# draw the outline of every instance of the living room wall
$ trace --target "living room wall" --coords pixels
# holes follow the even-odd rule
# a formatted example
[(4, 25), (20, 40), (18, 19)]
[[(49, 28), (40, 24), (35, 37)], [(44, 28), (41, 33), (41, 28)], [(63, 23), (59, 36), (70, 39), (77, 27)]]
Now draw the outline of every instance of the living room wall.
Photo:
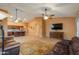
[(64, 32), (64, 38), (66, 39), (70, 39), (76, 35), (76, 20), (75, 22), (76, 18), (74, 17), (59, 17), (51, 19), (51, 18), (45, 21), (42, 21), (44, 20), (40, 17), (37, 17), (35, 18), (31, 21), (28, 23), (28, 35), (36, 36), (40, 37), (44, 37), (46, 34), (46, 37), (50, 37), (50, 35), (49, 35), (51, 31), (54, 31), (52, 30), (51, 30), (51, 26), (52, 24), (63, 23), (63, 30), (59, 30), (60, 32)]
[(42, 19), (38, 17), (34, 18), (31, 22), (28, 23), (28, 35), (35, 36), (42, 37)]
[(52, 30), (51, 30), (51, 26), (52, 24), (63, 23), (63, 30), (59, 30), (63, 32), (64, 32), (64, 38), (69, 39), (70, 39), (76, 35), (76, 24), (75, 17), (59, 17), (55, 18), (46, 20), (46, 36), (49, 37), (51, 36), (49, 35), (51, 31), (54, 31)]

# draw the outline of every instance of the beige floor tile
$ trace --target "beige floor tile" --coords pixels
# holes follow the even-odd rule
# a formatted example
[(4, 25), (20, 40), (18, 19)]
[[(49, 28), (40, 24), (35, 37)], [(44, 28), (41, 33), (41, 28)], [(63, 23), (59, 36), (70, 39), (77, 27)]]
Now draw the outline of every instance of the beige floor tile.
[(20, 42), (21, 43), (20, 54), (25, 55), (40, 55), (49, 53), (49, 50), (50, 52), (52, 48), (53, 50), (54, 45), (59, 41), (61, 40), (50, 38), (46, 38), (48, 37), (43, 38), (32, 36), (25, 36), (23, 37), (16, 37), (14, 38), (16, 42)]

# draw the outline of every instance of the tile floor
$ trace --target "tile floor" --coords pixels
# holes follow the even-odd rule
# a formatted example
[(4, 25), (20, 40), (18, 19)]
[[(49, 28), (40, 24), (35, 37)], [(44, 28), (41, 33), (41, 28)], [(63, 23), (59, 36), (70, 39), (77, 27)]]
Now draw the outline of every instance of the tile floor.
[(25, 55), (41, 55), (49, 53), (51, 50), (52, 48), (53, 50), (54, 45), (59, 41), (61, 40), (57, 39), (49, 38), (45, 37), (43, 38), (31, 36), (26, 36), (22, 37), (15, 37), (14, 39), (16, 42), (20, 42), (21, 46), (20, 44), (21, 48), (20, 49), (20, 54)]

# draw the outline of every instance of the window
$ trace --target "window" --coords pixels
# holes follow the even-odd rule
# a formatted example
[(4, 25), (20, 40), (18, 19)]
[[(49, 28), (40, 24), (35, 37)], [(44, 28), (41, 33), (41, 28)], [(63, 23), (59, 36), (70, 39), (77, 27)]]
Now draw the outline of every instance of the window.
[(77, 35), (79, 38), (79, 15), (77, 18)]
[(6, 18), (6, 15), (0, 13), (0, 20)]

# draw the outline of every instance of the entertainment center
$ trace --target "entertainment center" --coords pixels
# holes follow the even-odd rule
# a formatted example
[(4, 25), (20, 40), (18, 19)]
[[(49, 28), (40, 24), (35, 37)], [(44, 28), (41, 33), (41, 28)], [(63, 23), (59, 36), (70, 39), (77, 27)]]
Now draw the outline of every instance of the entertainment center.
[(62, 23), (58, 23), (56, 24), (52, 24), (51, 30), (55, 30), (53, 31), (51, 31), (50, 34), (50, 38), (63, 39), (64, 37), (64, 32), (58, 30), (63, 30), (63, 24)]

